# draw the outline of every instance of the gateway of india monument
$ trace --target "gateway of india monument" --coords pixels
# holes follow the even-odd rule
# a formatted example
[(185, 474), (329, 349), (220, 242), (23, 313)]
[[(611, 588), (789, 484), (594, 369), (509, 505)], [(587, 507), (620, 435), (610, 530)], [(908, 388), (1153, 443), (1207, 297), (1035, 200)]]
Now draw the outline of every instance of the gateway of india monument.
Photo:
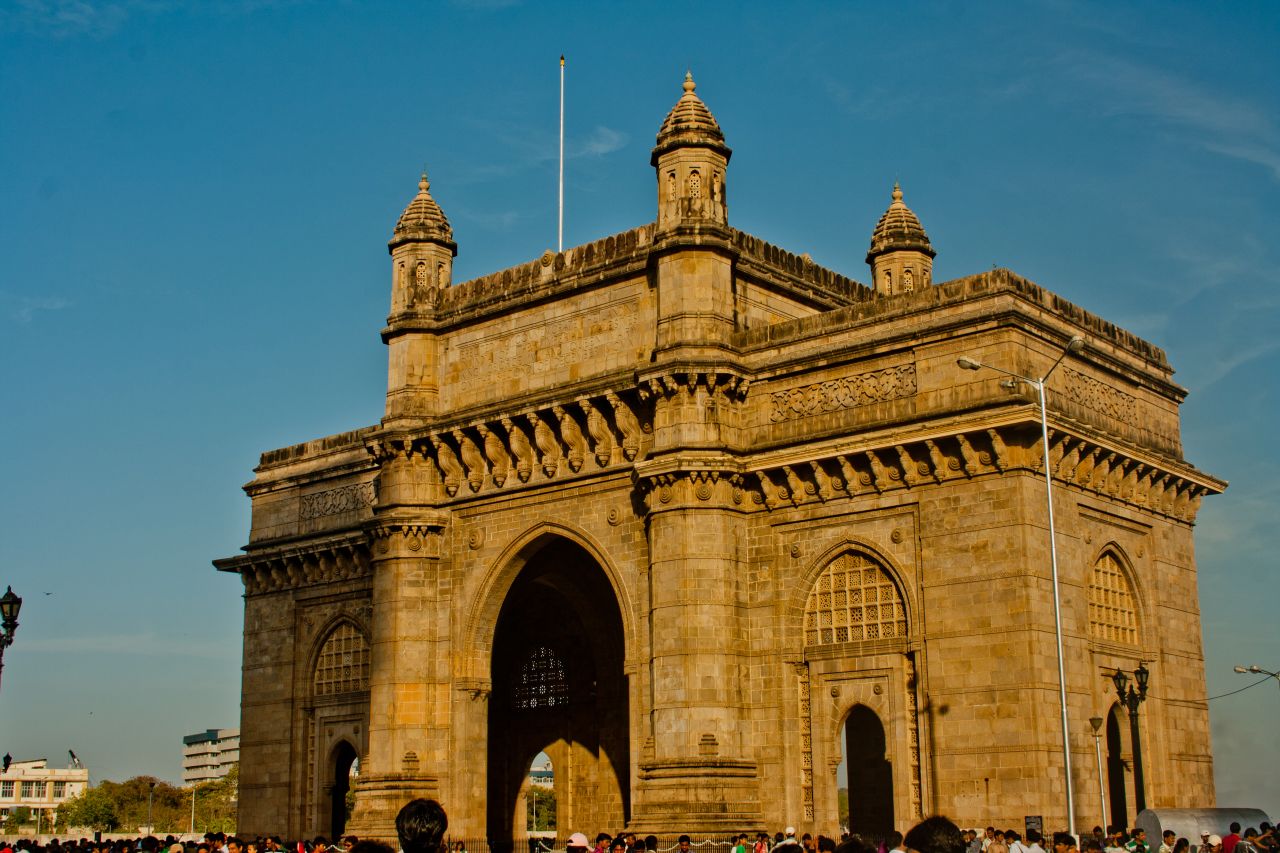
[[(425, 176), (391, 233), (387, 408), (378, 424), (264, 453), (249, 485), (253, 524), (243, 554), (214, 563), (244, 581), (240, 832), (393, 838), (396, 811), (414, 796), (441, 800), (454, 837), (489, 838), (498, 850), (523, 837), (528, 768), (539, 752), (552, 759), (560, 835), (603, 830), (711, 835), (795, 825), (801, 832), (840, 832), (837, 766), (848, 763), (851, 830), (874, 835), (940, 812), (965, 825), (1021, 826), (1024, 815), (1043, 815), (1047, 830), (1067, 825), (1064, 755), (1070, 754), (1077, 824), (1100, 823), (1100, 783), (1113, 822), (1133, 824), (1137, 802), (1160, 808), (1213, 805), (1214, 791), (1192, 528), (1202, 499), (1226, 486), (1183, 460), (1178, 409), (1186, 394), (1162, 350), (1005, 268), (935, 283), (933, 245), (899, 188), (869, 236), (870, 287), (734, 228), (728, 216), (731, 148), (689, 76), (654, 145), (656, 221), (463, 283), (450, 276), (458, 246)], [(1047, 384), (1048, 465), (1056, 520), (1068, 749), (1064, 749), (1042, 427), (1037, 389), (1000, 371), (1038, 379), (1062, 357)], [(1144, 790), (1137, 790), (1130, 722), (1109, 676), (1144, 666), (1151, 676), (1139, 719)]]

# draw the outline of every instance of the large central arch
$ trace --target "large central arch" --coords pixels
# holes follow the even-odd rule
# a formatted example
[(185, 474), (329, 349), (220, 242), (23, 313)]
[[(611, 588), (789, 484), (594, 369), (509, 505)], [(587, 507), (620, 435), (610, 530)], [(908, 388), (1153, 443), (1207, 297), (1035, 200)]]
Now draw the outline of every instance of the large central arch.
[(546, 752), (553, 762), (558, 826), (622, 826), (630, 817), (629, 693), (624, 672), (625, 647), (622, 615), (613, 588), (600, 564), (579, 544), (558, 536), (541, 536), (507, 591), (495, 625), (490, 666), (492, 692), (489, 704), (487, 834), (497, 848), (523, 834), (524, 823), (516, 819), (517, 806), (529, 765), (539, 752)]

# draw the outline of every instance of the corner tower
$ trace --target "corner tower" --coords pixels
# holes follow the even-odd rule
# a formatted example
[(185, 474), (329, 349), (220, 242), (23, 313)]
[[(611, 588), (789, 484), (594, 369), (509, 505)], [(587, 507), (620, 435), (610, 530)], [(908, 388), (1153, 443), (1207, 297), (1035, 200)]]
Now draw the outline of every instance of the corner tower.
[(704, 103), (695, 93), (696, 86), (691, 73), (686, 73), (683, 85), (684, 92), (662, 124), (651, 157), (651, 164), (658, 172), (658, 226), (660, 230), (684, 223), (727, 223), (725, 174), (731, 151), (718, 124)]
[(916, 214), (904, 204), (901, 187), (895, 182), (890, 205), (875, 227), (865, 261), (871, 266), (874, 288), (881, 296), (910, 292), (932, 284), (932, 261), (936, 254)]
[(386, 419), (435, 415), (438, 398), (438, 356), (435, 335), (418, 321), (437, 304), (440, 292), (450, 284), (452, 260), (458, 253), (449, 222), (429, 191), (429, 182), (424, 171), (419, 182), (419, 190), (400, 216), (388, 245), (393, 267), (392, 297), (388, 324), (381, 336), (389, 348), (389, 363)]

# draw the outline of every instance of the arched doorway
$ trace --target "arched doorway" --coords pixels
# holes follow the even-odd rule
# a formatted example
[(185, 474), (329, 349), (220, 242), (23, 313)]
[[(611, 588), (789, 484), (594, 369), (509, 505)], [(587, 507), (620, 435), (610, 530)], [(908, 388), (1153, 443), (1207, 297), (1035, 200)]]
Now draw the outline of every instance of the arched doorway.
[(1126, 769), (1122, 755), (1123, 745), (1119, 706), (1114, 704), (1107, 716), (1106, 730), (1109, 812), (1111, 823), (1116, 826), (1125, 827), (1129, 826), (1127, 819), (1127, 806), (1125, 773)]
[(892, 763), (886, 757), (886, 736), (884, 728), (876, 713), (864, 705), (856, 705), (849, 714), (844, 725), (845, 757), (848, 781), (848, 826), (850, 832), (860, 835), (865, 839), (883, 839), (894, 827)]
[(617, 599), (602, 569), (584, 549), (567, 539), (552, 536), (526, 563), (505, 597), (494, 632), (488, 729), (488, 835), (496, 851), (526, 834), (524, 814), (517, 815), (532, 759), (545, 752), (555, 767), (553, 787), (559, 826), (621, 827), (630, 817), (629, 754), (629, 694), (623, 669), (624, 647), (622, 621)]
[(330, 763), (333, 773), (333, 782), (330, 789), (329, 809), (330, 813), (330, 839), (336, 843), (345, 830), (348, 814), (347, 796), (351, 788), (350, 779), (353, 767), (357, 759), (357, 753), (350, 743), (344, 740), (339, 742), (333, 750)]

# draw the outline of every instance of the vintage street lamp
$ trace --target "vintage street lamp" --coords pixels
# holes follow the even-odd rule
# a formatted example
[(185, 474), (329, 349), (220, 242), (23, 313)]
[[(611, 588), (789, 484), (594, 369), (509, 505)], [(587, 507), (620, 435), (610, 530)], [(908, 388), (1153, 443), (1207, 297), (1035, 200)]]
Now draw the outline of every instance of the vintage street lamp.
[(1148, 686), (1149, 671), (1142, 662), (1133, 673), (1137, 685), (1136, 689), (1128, 684), (1128, 676), (1118, 668), (1112, 678), (1119, 701), (1128, 711), (1133, 747), (1133, 759), (1136, 808), (1136, 813), (1140, 813), (1146, 808), (1140, 734), (1138, 718), (1139, 706), (1146, 698)]
[(22, 604), (22, 598), (18, 596), (8, 587), (6, 593), (0, 597), (0, 626), (4, 629), (0, 633), (0, 671), (2, 671), (4, 650), (12, 644), (14, 635), (18, 626), (17, 618)]
[(1084, 349), (1085, 342), (1082, 336), (1073, 336), (1054, 364), (1038, 379), (1028, 378), (998, 367), (987, 365), (968, 357), (962, 357), (957, 360), (958, 367), (975, 371), (988, 367), (1009, 377), (1009, 386), (1014, 387), (1019, 381), (1037, 390), (1042, 434), (1043, 456), (1050, 548), (1057, 659), (1059, 680), (1060, 703), (1068, 830), (1074, 836), (1076, 832), (1075, 824), (1074, 801), (1064, 662), (1058, 564), (1052, 490), (1052, 469), (1050, 463), (1045, 386), (1048, 379), (1069, 353), (1078, 353)]
[(1099, 783), (1099, 793), (1103, 827), (1107, 827), (1110, 823), (1107, 811), (1101, 749), (1100, 747), (1101, 731), (1104, 720), (1100, 717), (1092, 717), (1089, 721), (1093, 731)]
[(147, 829), (148, 835), (155, 834), (152, 825), (152, 807), (154, 791), (157, 783), (154, 780), (149, 782), (148, 806)]

